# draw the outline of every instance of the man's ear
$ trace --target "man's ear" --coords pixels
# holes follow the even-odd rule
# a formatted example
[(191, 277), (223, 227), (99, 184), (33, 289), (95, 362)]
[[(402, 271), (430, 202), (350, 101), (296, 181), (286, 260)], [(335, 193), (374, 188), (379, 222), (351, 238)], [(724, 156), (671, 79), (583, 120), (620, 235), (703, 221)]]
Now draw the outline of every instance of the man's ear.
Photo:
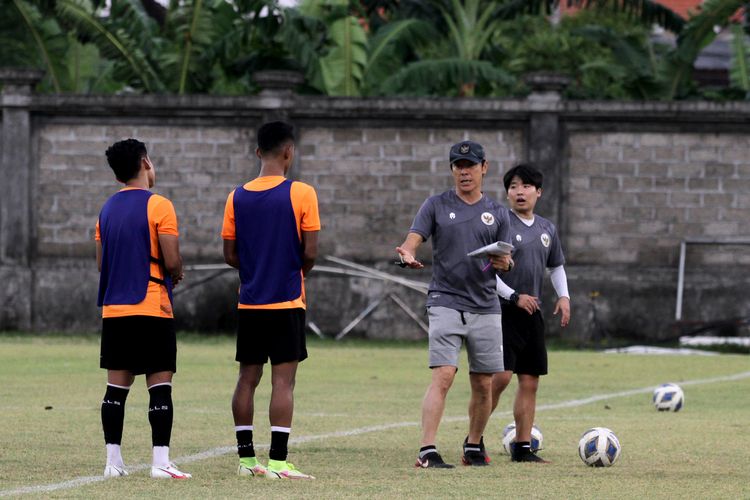
[(541, 188), (537, 188), (538, 193), (538, 197), (541, 197), (542, 195), (543, 189)]
[(260, 148), (256, 148), (255, 153), (256, 157), (260, 159), (262, 159), (261, 151)]

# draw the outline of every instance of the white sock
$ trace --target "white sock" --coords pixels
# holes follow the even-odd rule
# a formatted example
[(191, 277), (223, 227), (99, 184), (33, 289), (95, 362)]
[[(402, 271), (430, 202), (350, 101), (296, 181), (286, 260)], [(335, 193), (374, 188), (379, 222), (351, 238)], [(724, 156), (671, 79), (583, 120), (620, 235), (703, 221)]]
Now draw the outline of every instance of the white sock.
[(169, 457), (169, 446), (153, 446), (153, 461), (152, 463), (154, 467), (165, 467), (170, 465)]
[(107, 465), (113, 465), (119, 467), (123, 467), (123, 460), (121, 454), (121, 446), (117, 444), (106, 444), (107, 458)]

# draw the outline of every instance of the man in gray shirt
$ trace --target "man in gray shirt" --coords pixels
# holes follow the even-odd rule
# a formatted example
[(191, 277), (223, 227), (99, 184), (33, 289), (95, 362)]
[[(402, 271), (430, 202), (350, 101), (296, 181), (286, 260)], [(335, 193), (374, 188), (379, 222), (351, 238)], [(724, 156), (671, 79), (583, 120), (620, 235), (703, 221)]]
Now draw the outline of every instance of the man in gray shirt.
[(547, 354), (544, 336), (544, 322), (540, 311), (542, 287), (547, 268), (551, 269), (551, 279), (558, 298), (553, 314), (561, 313), (561, 327), (567, 326), (570, 316), (570, 306), (566, 275), (563, 267), (564, 258), (557, 230), (552, 222), (534, 213), (536, 202), (542, 194), (543, 175), (531, 165), (521, 164), (509, 170), (503, 178), (511, 210), (510, 219), (511, 229), (510, 238), (515, 248), (513, 252), (514, 265), (511, 271), (503, 273), (497, 280), (497, 290), (502, 298), (503, 349), (505, 370), (493, 376), (493, 411), (497, 405), (501, 394), (510, 382), (513, 373), (517, 374), (519, 385), (514, 405), (514, 415), (516, 427), (516, 441), (512, 449), (511, 460), (518, 462), (547, 463), (531, 449), (531, 432), (535, 416), (536, 396), (540, 376), (547, 374)]
[(429, 365), (432, 370), (432, 378), (422, 404), (422, 440), (416, 467), (453, 468), (442, 459), (435, 445), (438, 427), (444, 411), (446, 395), (455, 377), (461, 345), (465, 342), (468, 353), (471, 394), (469, 409), (469, 433), (464, 443), (462, 460), (465, 465), (486, 465), (482, 436), (491, 412), (492, 375), (503, 371), (502, 336), (499, 301), (495, 292), (496, 283), (495, 270), (509, 270), (511, 260), (509, 255), (496, 255), (483, 259), (466, 256), (471, 251), (498, 241), (508, 241), (509, 219), (508, 210), (482, 194), (482, 182), (488, 166), (482, 146), (472, 141), (463, 141), (450, 148), (450, 167), (455, 185), (453, 189), (427, 199), (419, 210), (404, 242), (396, 249), (403, 265), (417, 269), (424, 267), (415, 257), (417, 248), (429, 238), (433, 239), (433, 271), (427, 299), (429, 322)]

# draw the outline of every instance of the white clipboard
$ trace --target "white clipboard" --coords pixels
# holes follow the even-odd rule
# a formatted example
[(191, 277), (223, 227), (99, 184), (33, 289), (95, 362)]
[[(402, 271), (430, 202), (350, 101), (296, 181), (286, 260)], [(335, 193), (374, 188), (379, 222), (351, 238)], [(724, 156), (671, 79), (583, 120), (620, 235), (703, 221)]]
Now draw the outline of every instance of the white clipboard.
[(480, 248), (468, 253), (467, 256), (472, 257), (476, 257), (485, 258), (491, 255), (509, 255), (514, 247), (511, 243), (503, 242), (504, 241), (499, 241)]

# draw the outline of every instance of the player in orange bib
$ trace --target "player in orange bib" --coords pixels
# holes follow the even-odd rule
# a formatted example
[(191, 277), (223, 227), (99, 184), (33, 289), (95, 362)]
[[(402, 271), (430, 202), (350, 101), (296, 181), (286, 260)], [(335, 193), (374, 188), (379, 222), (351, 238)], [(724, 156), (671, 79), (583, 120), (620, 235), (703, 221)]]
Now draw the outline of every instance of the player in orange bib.
[(114, 143), (106, 152), (107, 160), (116, 177), (125, 187), (109, 198), (102, 208), (96, 227), (97, 262), (100, 272), (98, 303), (102, 308), (103, 323), (101, 344), (100, 367), (107, 370), (107, 389), (102, 402), (101, 417), (107, 451), (107, 461), (104, 472), (105, 477), (127, 476), (120, 450), (126, 398), (136, 375), (145, 374), (150, 398), (148, 415), (152, 430), (153, 458), (150, 477), (159, 478), (188, 479), (190, 475), (179, 470), (169, 461), (169, 447), (173, 420), (172, 391), (172, 377), (176, 370), (176, 342), (172, 306), (172, 287), (182, 279), (182, 262), (179, 251), (177, 218), (171, 202), (166, 198), (148, 191), (155, 183), (155, 169), (142, 142), (130, 139)]
[[(225, 262), (239, 270), (240, 280), (236, 359), (241, 365), (232, 405), (240, 461), (238, 473), (243, 476), (263, 476), (271, 478), (314, 479), (296, 469), (287, 459), (287, 448), (293, 416), (293, 391), (298, 363), (307, 358), (305, 338), (305, 304), (304, 275), (312, 269), (317, 253), (317, 240), (320, 224), (316, 194), (313, 186), (285, 179), (294, 159), (294, 137), (291, 125), (281, 122), (271, 122), (260, 127), (257, 134), (258, 146), (256, 152), (262, 163), (259, 177), (231, 191), (226, 202), (222, 232)], [(271, 428), (271, 443), (268, 466), (262, 465), (256, 457), (253, 442), (254, 394), (262, 375), (264, 363), (271, 362), (272, 391), (269, 412)]]

